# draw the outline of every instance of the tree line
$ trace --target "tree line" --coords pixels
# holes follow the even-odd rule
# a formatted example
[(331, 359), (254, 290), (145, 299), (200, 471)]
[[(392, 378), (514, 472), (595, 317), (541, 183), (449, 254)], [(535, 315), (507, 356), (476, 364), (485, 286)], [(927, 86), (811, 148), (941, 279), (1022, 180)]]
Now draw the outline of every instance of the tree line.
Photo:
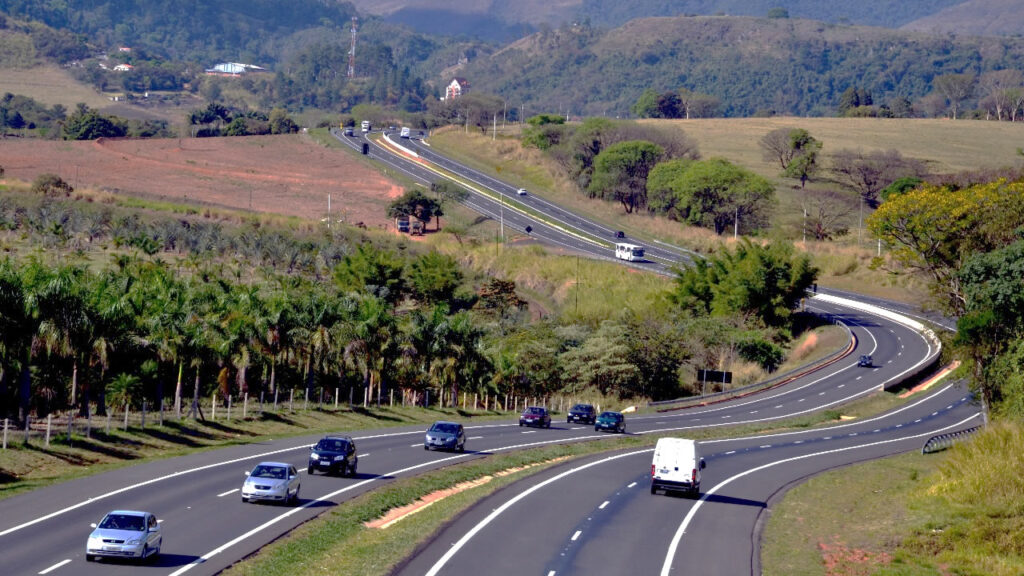
[[(479, 276), (463, 270), (452, 257), (434, 251), (416, 252), (323, 232), (291, 233), (264, 226), (234, 226), (194, 217), (159, 217), (70, 199), (70, 189), (51, 182), (25, 197), (14, 195), (0, 199), (0, 223), (6, 233), (47, 251), (5, 257), (0, 266), (0, 413), (19, 419), (60, 409), (98, 410), (143, 402), (185, 412), (197, 394), (255, 398), (281, 390), (342, 392), (371, 402), (395, 392), (453, 402), (461, 392), (540, 396), (589, 390), (627, 397), (668, 398), (692, 393), (694, 368), (745, 360), (770, 371), (778, 365), (794, 325), (794, 297), (814, 279), (807, 262), (776, 246), (745, 245), (738, 253), (723, 252), (713, 270), (742, 269), (756, 274), (728, 288), (726, 276), (692, 271), (669, 314), (626, 311), (597, 325), (556, 318), (531, 323), (513, 281)], [(108, 253), (105, 265), (78, 263), (73, 254)]]

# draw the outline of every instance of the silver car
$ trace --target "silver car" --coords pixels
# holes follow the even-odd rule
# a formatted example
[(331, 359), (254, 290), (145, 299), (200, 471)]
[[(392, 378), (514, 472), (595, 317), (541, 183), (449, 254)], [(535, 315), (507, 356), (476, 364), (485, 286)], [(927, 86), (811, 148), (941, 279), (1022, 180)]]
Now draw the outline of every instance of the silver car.
[(293, 504), (298, 501), (300, 489), (300, 482), (298, 473), (295, 467), (286, 463), (274, 462), (262, 462), (246, 473), (247, 477), (243, 484), (241, 492), (242, 502), (264, 500)]
[(140, 559), (153, 558), (161, 552), (162, 536), (158, 521), (154, 515), (148, 512), (125, 510), (114, 510), (105, 515), (99, 524), (90, 524), (94, 529), (88, 539), (86, 549), (86, 560), (92, 562), (98, 557), (111, 557)]

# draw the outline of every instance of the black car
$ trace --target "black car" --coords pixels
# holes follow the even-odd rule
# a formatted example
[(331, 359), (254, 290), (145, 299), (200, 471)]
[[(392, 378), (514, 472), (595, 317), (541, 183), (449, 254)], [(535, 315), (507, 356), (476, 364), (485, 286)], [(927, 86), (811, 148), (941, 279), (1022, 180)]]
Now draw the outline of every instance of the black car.
[(527, 407), (521, 414), (519, 420), (519, 426), (530, 426), (550, 428), (551, 424), (551, 420), (550, 415), (546, 408), (542, 407)]
[(355, 476), (357, 472), (358, 458), (354, 441), (349, 436), (326, 436), (310, 449), (307, 471), (311, 475), (318, 470), (331, 474), (346, 474), (350, 476)]
[(621, 412), (605, 411), (598, 416), (595, 422), (595, 431), (610, 431), (620, 433), (625, 433), (625, 428), (624, 417)]
[(625, 232), (620, 230), (615, 232), (614, 237), (617, 239), (621, 239), (625, 238)]
[(567, 412), (567, 422), (570, 423), (577, 422), (585, 424), (594, 424), (596, 419), (596, 411), (593, 405), (587, 404), (576, 404)]
[(465, 450), (465, 446), (466, 438), (463, 426), (457, 422), (437, 421), (426, 432), (424, 442), (424, 450), (439, 449), (444, 449), (462, 452)]
[(858, 367), (873, 367), (873, 360), (871, 355), (861, 355), (858, 360)]

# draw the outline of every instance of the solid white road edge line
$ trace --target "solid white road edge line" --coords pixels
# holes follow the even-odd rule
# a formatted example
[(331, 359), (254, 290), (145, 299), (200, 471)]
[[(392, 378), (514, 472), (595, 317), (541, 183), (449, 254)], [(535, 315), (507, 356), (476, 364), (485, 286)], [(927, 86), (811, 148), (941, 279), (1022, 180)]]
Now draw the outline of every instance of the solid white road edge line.
[(230, 490), (217, 495), (218, 498), (226, 496), (238, 491), (240, 489), (236, 488), (231, 490)]
[(618, 459), (648, 452), (653, 452), (653, 447), (648, 449), (635, 451), (609, 457), (573, 468), (537, 484), (512, 498), (495, 510), (471, 529), (449, 548), (445, 555), (434, 564), (424, 576), (436, 576), (446, 563), (480, 531), (510, 507), (540, 489), (574, 473)]
[[(359, 482), (312, 500), (298, 507), (292, 509), (254, 528), (196, 559), (191, 563), (170, 574), (169, 576), (178, 576), (211, 558), (221, 552), (274, 524), (307, 508), (317, 503), (324, 502), (338, 495), (381, 479), (406, 473), (424, 467), (451, 460), (455, 460), (470, 457), (475, 454), (460, 454), (460, 455), (434, 460), (387, 473)], [(492, 452), (507, 451), (556, 443), (564, 443), (566, 438), (546, 441), (515, 445), (488, 450), (484, 452)], [(572, 440), (591, 439), (601, 437), (600, 434), (587, 437), (580, 437)]]
[(39, 575), (44, 575), (65, 565), (71, 562), (71, 559), (66, 559), (42, 571), (38, 572)]
[(777, 465), (824, 455), (833, 454), (858, 449), (865, 448), (930, 436), (958, 427), (978, 417), (980, 414), (975, 414), (961, 421), (942, 428), (921, 434), (819, 452), (780, 460), (750, 469), (735, 475), (727, 479), (705, 492), (689, 511), (678, 528), (669, 546), (661, 571), (659, 576), (669, 576), (670, 570), (680, 542), (687, 528), (698, 511), (710, 496), (735, 480), (743, 477)]

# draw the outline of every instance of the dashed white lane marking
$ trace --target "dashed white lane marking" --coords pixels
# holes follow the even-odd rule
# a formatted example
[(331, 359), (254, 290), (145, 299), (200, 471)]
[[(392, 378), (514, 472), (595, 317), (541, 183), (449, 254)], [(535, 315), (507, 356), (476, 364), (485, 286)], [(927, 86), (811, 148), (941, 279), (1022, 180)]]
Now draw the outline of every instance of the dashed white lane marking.
[(951, 410), (953, 407), (954, 406), (950, 405), (946, 407), (947, 410)]
[(817, 395), (821, 396), (825, 395), (825, 392), (821, 392)]
[(763, 449), (769, 448), (773, 445), (769, 444), (767, 445), (761, 445), (760, 448)]
[(824, 440), (831, 440), (832, 438), (832, 436), (827, 436), (822, 439)]
[(603, 509), (610, 503), (609, 501), (605, 501), (597, 508), (599, 509)]
[(805, 441), (801, 440), (798, 440), (793, 443), (795, 444), (801, 444)]
[(419, 443), (418, 444), (414, 444), (409, 447), (415, 448), (419, 448), (423, 446), (425, 444)]
[(779, 409), (783, 408), (783, 405), (777, 405), (776, 404), (775, 409)]
[(523, 431), (520, 433), (525, 434), (532, 434), (536, 432), (537, 431), (531, 430), (527, 430), (529, 431)]
[(483, 436), (470, 436), (472, 437), (468, 437), (468, 439), (474, 439), (472, 440), (482, 439), (485, 437)]
[(919, 423), (924, 419), (918, 419), (913, 422), (915, 423)]
[(837, 387), (837, 388), (841, 388), (845, 387), (845, 384), (842, 384)]
[(637, 482), (633, 482), (628, 485), (627, 484), (627, 488), (631, 488), (636, 486), (637, 484)]
[(217, 495), (218, 498), (226, 496), (236, 492), (240, 489), (236, 488), (231, 490), (230, 490)]
[(807, 399), (803, 398), (800, 398), (798, 401), (798, 403), (803, 402)]
[(938, 414), (937, 410), (936, 412), (934, 412), (930, 415), (933, 417), (938, 415)]
[(575, 534), (571, 537), (571, 541), (575, 541), (579, 538), (582, 533), (583, 532), (579, 530), (574, 533)]
[(363, 458), (369, 456), (369, 453), (364, 453), (362, 454), (358, 454), (357, 457), (359, 458)]
[(859, 381), (860, 380), (863, 378), (861, 376), (857, 376), (855, 380)]
[(552, 570), (551, 572), (550, 570), (547, 576), (554, 576), (556, 575), (556, 571)]
[(756, 410), (750, 412), (751, 414), (755, 414), (759, 412)]
[(42, 571), (38, 572), (39, 575), (44, 575), (65, 565), (71, 562), (71, 559), (66, 559)]
[(729, 455), (734, 454), (737, 452), (734, 450), (727, 452), (724, 454)]

